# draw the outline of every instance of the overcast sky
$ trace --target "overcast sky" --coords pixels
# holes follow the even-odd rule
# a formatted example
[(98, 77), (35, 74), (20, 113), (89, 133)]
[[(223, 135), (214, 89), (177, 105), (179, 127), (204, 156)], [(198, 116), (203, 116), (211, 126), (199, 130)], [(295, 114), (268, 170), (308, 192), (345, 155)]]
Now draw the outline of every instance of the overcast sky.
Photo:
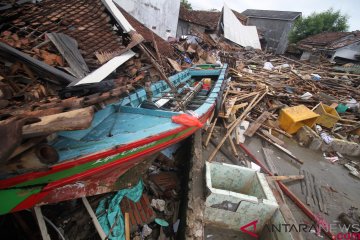
[(360, 30), (360, 0), (322, 0), (318, 1), (314, 0), (227, 0), (223, 1), (219, 0), (188, 0), (192, 5), (193, 9), (198, 10), (207, 10), (215, 8), (216, 9), (221, 10), (224, 1), (231, 8), (239, 12), (242, 12), (247, 9), (277, 10), (288, 11), (297, 11), (302, 12), (303, 16), (307, 16), (313, 12), (319, 12), (332, 8), (336, 10), (341, 10), (341, 12), (347, 14), (349, 18), (350, 31), (356, 30)]

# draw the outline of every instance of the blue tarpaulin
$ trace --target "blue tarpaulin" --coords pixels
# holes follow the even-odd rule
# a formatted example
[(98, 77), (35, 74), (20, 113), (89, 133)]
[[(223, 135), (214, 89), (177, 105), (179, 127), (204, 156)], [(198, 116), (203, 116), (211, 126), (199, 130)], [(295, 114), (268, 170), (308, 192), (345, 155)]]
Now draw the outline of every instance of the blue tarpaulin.
[[(141, 179), (137, 185), (130, 189), (125, 189), (121, 190), (112, 197), (104, 198), (106, 199), (101, 200), (96, 210), (96, 215), (98, 216), (98, 220), (104, 231), (107, 236), (108, 234), (110, 240), (125, 240), (124, 222), (124, 218), (121, 211), (120, 207), (120, 203), (125, 196), (134, 202), (138, 202), (142, 196), (143, 188), (143, 183)], [(113, 227), (111, 234), (109, 236), (110, 229)]]

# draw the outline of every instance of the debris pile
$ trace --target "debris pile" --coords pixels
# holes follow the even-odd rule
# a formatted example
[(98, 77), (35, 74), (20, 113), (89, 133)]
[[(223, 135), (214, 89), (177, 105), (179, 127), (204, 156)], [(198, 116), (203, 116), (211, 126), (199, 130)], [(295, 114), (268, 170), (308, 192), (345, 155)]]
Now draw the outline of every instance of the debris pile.
[[(326, 144), (330, 144), (333, 139), (359, 144), (360, 140), (358, 135), (360, 115), (359, 108), (359, 76), (350, 74), (332, 71), (328, 64), (312, 66), (281, 56), (270, 56), (258, 53), (251, 56), (245, 53), (242, 59), (238, 61), (236, 67), (229, 71), (232, 78), (224, 95), (224, 107), (219, 116), (229, 120), (229, 129), (238, 117), (247, 114), (241, 118), (254, 122), (244, 134), (251, 137), (255, 132), (264, 138), (272, 138), (272, 142), (282, 145), (280, 140), (275, 140), (275, 136), (269, 133), (269, 129), (286, 136), (296, 133), (305, 125), (313, 129), (323, 139)], [(336, 150), (342, 154), (355, 155), (360, 153), (349, 149), (345, 150)], [(252, 100), (258, 95), (262, 96), (266, 92), (261, 101), (257, 100), (256, 105), (249, 107)], [(324, 147), (327, 152), (333, 150)], [(247, 108), (250, 114), (246, 113)], [(261, 131), (257, 131), (261, 126)]]
[[(101, 1), (97, 0), (72, 2), (47, 0), (40, 3), (24, 3), (0, 13), (3, 24), (0, 29), (0, 109), (1, 121), (0, 125), (2, 129), (12, 129), (5, 133), (15, 141), (6, 141), (5, 151), (1, 151), (0, 158), (2, 163), (11, 161), (17, 162), (20, 155), (40, 143), (47, 143), (46, 137), (59, 131), (70, 130), (78, 130), (88, 128), (93, 118), (93, 113), (116, 101), (148, 83), (153, 83), (163, 79), (167, 79), (166, 75), (171, 67), (166, 62), (166, 57), (172, 57), (174, 53), (172, 46), (145, 27), (127, 13), (125, 21), (129, 21), (135, 27), (131, 32), (125, 33), (118, 22)], [(17, 131), (21, 132), (16, 136), (12, 133)], [(39, 137), (43, 140), (34, 139)]]

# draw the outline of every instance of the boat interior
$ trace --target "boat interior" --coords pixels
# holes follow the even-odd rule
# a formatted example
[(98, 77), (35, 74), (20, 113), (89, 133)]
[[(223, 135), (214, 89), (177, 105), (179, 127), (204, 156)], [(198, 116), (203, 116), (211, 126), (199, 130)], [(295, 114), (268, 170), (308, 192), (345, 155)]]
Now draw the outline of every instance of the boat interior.
[[(179, 125), (172, 122), (171, 117), (181, 113), (191, 111), (191, 114), (199, 117), (206, 113), (216, 102), (223, 85), (225, 76), (226, 66), (210, 65), (197, 65), (197, 66), (178, 73), (168, 78), (175, 86), (178, 92), (174, 95), (166, 82), (162, 80), (151, 85), (151, 101), (149, 101), (149, 95), (144, 88), (139, 89), (120, 99), (118, 102), (108, 105), (103, 109), (95, 113), (91, 126), (84, 130), (58, 132), (56, 138), (48, 144), (55, 149), (58, 155), (57, 160), (53, 163), (47, 164), (47, 166), (61, 163), (62, 162), (76, 159), (80, 157), (109, 150), (117, 146), (121, 146), (154, 136), (176, 129)], [(11, 174), (19, 174), (36, 169), (44, 165), (22, 168), (10, 164), (6, 169), (6, 175)], [(4, 169), (0, 169), (0, 179)]]

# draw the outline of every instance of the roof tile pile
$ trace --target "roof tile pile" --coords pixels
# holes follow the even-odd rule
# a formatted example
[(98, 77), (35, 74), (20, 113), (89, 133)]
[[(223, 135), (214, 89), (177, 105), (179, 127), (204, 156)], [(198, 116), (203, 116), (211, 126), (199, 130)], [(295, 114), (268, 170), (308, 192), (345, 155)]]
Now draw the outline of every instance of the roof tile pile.
[(322, 48), (331, 50), (340, 48), (351, 44), (360, 41), (360, 31), (355, 31), (353, 32), (327, 32), (321, 33), (314, 35), (302, 40), (298, 43), (299, 48), (303, 49), (316, 48)]
[(19, 48), (28, 50), (33, 48), (45, 40), (44, 32), (62, 32), (72, 37), (77, 41), (82, 54), (87, 64), (96, 66), (95, 51), (115, 51), (123, 48), (121, 37), (113, 31), (113, 26), (110, 22), (110, 18), (105, 11), (105, 9), (100, 0), (77, 0), (73, 1), (67, 0), (62, 1), (44, 0), (36, 4), (30, 3), (24, 4), (15, 9), (11, 9), (0, 13), (0, 18), (8, 23), (5, 27), (9, 32), (17, 34), (19, 38), (25, 39), (29, 43)]
[[(189, 10), (184, 7), (180, 7), (179, 18), (180, 19), (184, 21), (192, 23), (203, 26), (209, 30), (215, 30), (217, 27), (222, 13), (217, 11), (201, 11)], [(242, 24), (246, 24), (246, 19), (248, 18), (244, 15), (240, 13), (233, 10), (234, 13), (239, 20)]]

